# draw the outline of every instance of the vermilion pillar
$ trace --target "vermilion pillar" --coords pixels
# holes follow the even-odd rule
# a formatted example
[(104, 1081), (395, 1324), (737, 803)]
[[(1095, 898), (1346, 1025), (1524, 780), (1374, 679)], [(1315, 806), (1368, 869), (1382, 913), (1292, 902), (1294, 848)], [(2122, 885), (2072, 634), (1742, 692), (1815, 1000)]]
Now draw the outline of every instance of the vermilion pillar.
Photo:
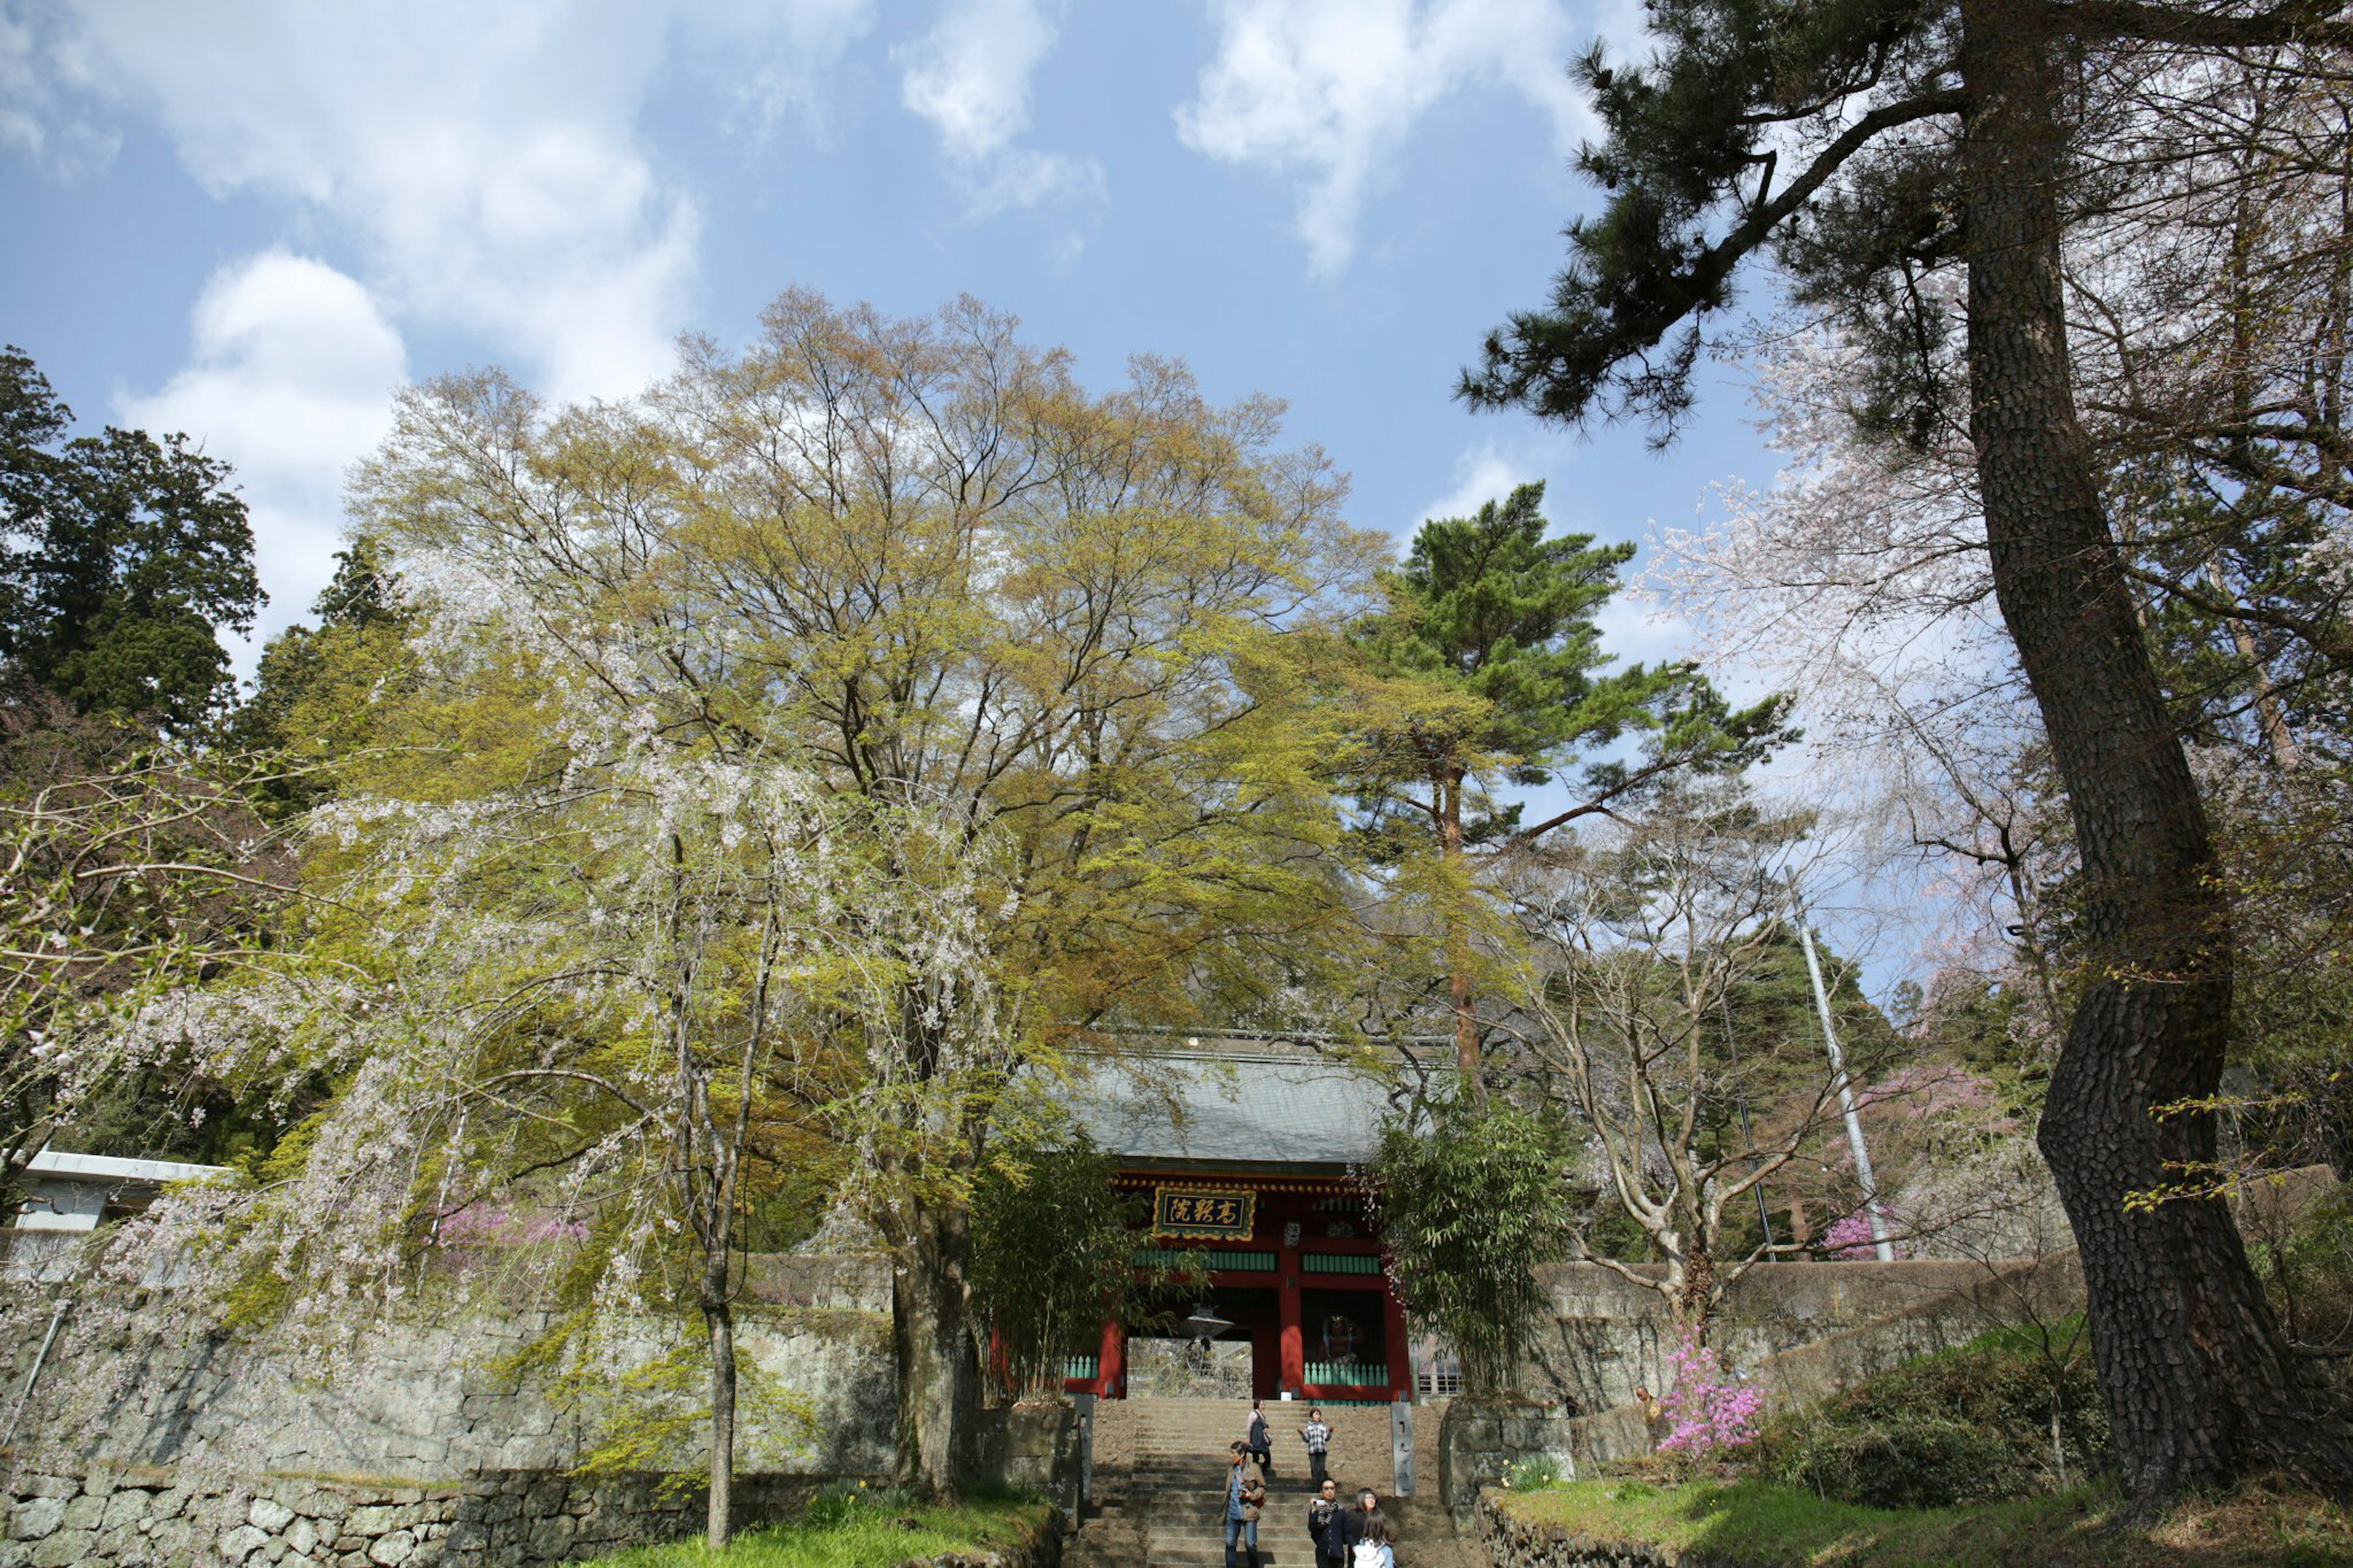
[(1278, 1293), (1280, 1377), (1279, 1392), (1303, 1393), (1305, 1385), (1301, 1296), (1298, 1284), (1297, 1252), (1286, 1248), (1282, 1255), (1282, 1284)]
[(1103, 1325), (1098, 1357), (1098, 1387), (1104, 1397), (1123, 1397), (1124, 1336), (1124, 1326), (1113, 1319)]

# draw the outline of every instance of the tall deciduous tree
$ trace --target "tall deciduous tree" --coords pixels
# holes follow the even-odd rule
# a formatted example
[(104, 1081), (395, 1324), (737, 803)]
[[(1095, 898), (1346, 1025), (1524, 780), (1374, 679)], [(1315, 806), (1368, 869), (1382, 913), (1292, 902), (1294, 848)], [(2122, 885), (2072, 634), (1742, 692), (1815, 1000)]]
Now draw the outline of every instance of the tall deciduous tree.
[[(1504, 502), (1488, 501), (1472, 517), (1425, 521), (1403, 565), (1379, 575), (1388, 603), (1353, 633), (1381, 685), (1353, 757), (1377, 832), (1394, 832), (1402, 813), (1424, 828), (1438, 848), (1438, 889), (1459, 1068), (1472, 1100), (1484, 1099), (1473, 974), (1473, 858), (1526, 849), (1560, 826), (1618, 809), (1677, 773), (1741, 768), (1784, 737), (1782, 699), (1734, 711), (1690, 663), (1609, 670), (1596, 617), (1617, 590), (1632, 544), (1597, 545), (1589, 533), (1547, 539), (1541, 482), (1517, 487)], [(1569, 805), (1525, 825), (1521, 805), (1498, 805), (1485, 789), (1489, 780), (1536, 787), (1630, 732), (1642, 734), (1646, 745), (1634, 759), (1586, 760)]]
[[(898, 320), (796, 292), (778, 300), (742, 357), (691, 344), (681, 374), (639, 402), (553, 412), (497, 374), (440, 381), (404, 398), (396, 432), (360, 487), (364, 518), (427, 600), (511, 603), (545, 659), (613, 693), (629, 728), (726, 756), (768, 747), (805, 759), (827, 789), (880, 810), (936, 810), (1010, 847), (979, 905), (992, 915), (976, 961), (1000, 1000), (989, 1052), (958, 1047), (927, 992), (906, 988), (861, 1054), (878, 1121), (859, 1134), (860, 1201), (892, 1250), (902, 1473), (933, 1489), (955, 1486), (979, 1379), (970, 1320), (971, 1190), (987, 1167), (997, 1109), (1019, 1074), (1053, 1070), (1061, 1044), (1123, 1023), (1186, 1024), (1217, 1013), (1292, 1022), (1324, 931), (1347, 924), (1330, 858), (1340, 830), (1323, 777), (1332, 729), (1289, 651), (1296, 631), (1336, 627), (1356, 609), (1372, 550), (1337, 514), (1342, 488), (1319, 453), (1278, 447), (1278, 406), (1262, 398), (1213, 408), (1179, 364), (1138, 359), (1124, 388), (1093, 395), (1073, 382), (1063, 356), (1024, 346), (1010, 321), (966, 300), (927, 319)], [(428, 681), (410, 705), (422, 725), (462, 745)]]
[[(2041, 1135), (2083, 1251), (2101, 1384), (2127, 1490), (2143, 1510), (2180, 1490), (2274, 1466), (2339, 1489), (2353, 1483), (2353, 1447), (2307, 1404), (2226, 1209), (2218, 1200), (2128, 1208), (2125, 1198), (2214, 1154), (2211, 1116), (2151, 1117), (2152, 1108), (2215, 1089), (2232, 1016), (2232, 935), (2206, 816), (2149, 652), (2080, 412), (2064, 303), (2061, 249), (2073, 205), (2070, 139), (2094, 120), (2114, 74), (2084, 68), (2091, 59), (2170, 62), (2278, 48), (2341, 49), (2353, 35), (2324, 5), (2194, 5), (1974, 0), (1791, 5), (1784, 0), (1659, 0), (1649, 12), (1664, 47), (1652, 65), (1612, 68), (1598, 50), (1578, 66), (1609, 132), (1580, 165), (1611, 194), (1601, 215), (1571, 226), (1571, 258), (1547, 310), (1516, 315), (1462, 387), (1476, 405), (1520, 405), (1570, 422), (1630, 413), (1671, 424), (1688, 408), (1703, 320), (1730, 305), (1734, 276), (1753, 255), (1775, 245), (1809, 298), (1836, 300), (1873, 353), (1885, 396), (1864, 411), (1883, 429), (1925, 440), (1951, 386), (1932, 350), (1957, 311), (1967, 347), (1960, 380), (1995, 594), (2068, 795), (2083, 869), (2082, 929), (2095, 979), (2083, 989), (2050, 1088)], [(1919, 287), (1925, 264), (1957, 258), (1966, 283), (1961, 300), (1943, 302)]]
[(332, 763), (368, 745), (371, 715), (390, 694), (417, 679), (417, 662), (406, 644), (417, 629), (417, 616), (400, 598), (398, 584), (377, 542), (361, 535), (336, 552), (337, 572), (311, 606), (318, 624), (291, 626), (267, 643), (258, 660), (254, 689), (224, 726), (228, 742), (249, 752), (274, 753), (311, 765), (284, 784), (272, 804), (282, 815), (319, 802), (332, 786)]
[(101, 436), (68, 437), (73, 416), (29, 357), (12, 346), (0, 353), (0, 660), (87, 711), (148, 714), (184, 729), (222, 708), (233, 683), (216, 626), (245, 630), (264, 597), (256, 580), (245, 505), (230, 488), (228, 466), (190, 449), (182, 435), (157, 441), (143, 432), (108, 427)]

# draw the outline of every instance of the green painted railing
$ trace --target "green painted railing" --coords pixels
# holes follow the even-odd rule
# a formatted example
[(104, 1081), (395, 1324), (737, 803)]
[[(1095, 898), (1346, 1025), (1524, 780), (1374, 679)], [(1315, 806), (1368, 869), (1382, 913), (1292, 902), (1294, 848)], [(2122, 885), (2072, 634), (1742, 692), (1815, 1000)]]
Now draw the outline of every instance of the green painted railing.
[(1301, 1258), (1301, 1270), (1306, 1273), (1377, 1275), (1383, 1271), (1378, 1255), (1358, 1254), (1340, 1254), (1333, 1255), (1303, 1254)]
[(1276, 1255), (1271, 1251), (1244, 1251), (1185, 1248), (1150, 1247), (1137, 1250), (1132, 1257), (1132, 1265), (1141, 1268), (1181, 1268), (1189, 1260), (1197, 1259), (1208, 1269), (1271, 1272), (1276, 1267)]
[(1304, 1367), (1304, 1382), (1310, 1385), (1355, 1387), (1387, 1386), (1390, 1381), (1386, 1364), (1353, 1363), (1324, 1363), (1307, 1362)]
[(1066, 1379), (1076, 1380), (1092, 1380), (1097, 1377), (1099, 1371), (1099, 1355), (1073, 1355), (1066, 1359), (1063, 1374)]

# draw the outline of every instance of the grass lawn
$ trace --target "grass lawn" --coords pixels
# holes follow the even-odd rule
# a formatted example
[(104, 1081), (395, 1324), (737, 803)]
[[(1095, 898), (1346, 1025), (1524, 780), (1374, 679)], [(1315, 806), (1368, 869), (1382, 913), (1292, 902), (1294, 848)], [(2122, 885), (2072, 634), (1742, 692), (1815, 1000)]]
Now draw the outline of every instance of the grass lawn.
[(2023, 1500), (1924, 1510), (1883, 1510), (1824, 1500), (1807, 1491), (1759, 1481), (1658, 1486), (1637, 1480), (1569, 1483), (1540, 1491), (1494, 1494), (1512, 1519), (1609, 1540), (1700, 1548), (1756, 1568), (1864, 1564), (1892, 1568), (2007, 1568), (2012, 1564), (2072, 1564), (2090, 1568), (2337, 1568), (2353, 1562), (2353, 1512), (2305, 1494), (2249, 1489), (2232, 1496), (2187, 1505), (2149, 1531), (2122, 1531), (2110, 1527), (2118, 1504), (2112, 1494), (2087, 1489)]
[(846, 1510), (846, 1516), (823, 1523), (804, 1522), (745, 1531), (723, 1552), (710, 1552), (700, 1540), (631, 1550), (596, 1561), (608, 1568), (686, 1568), (690, 1565), (723, 1564), (728, 1568), (890, 1568), (910, 1557), (931, 1559), (944, 1552), (986, 1552), (1018, 1541), (1052, 1517), (1051, 1505), (1032, 1500), (976, 1500), (952, 1507), (894, 1503), (887, 1498)]

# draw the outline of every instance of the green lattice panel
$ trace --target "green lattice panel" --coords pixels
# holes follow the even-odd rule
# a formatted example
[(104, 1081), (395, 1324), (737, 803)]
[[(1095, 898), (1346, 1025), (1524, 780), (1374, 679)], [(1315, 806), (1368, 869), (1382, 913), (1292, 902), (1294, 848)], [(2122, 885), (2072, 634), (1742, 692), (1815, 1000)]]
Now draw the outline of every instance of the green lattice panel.
[(1382, 1272), (1381, 1261), (1377, 1255), (1344, 1254), (1330, 1255), (1304, 1254), (1300, 1260), (1303, 1272), (1314, 1273), (1375, 1276)]

